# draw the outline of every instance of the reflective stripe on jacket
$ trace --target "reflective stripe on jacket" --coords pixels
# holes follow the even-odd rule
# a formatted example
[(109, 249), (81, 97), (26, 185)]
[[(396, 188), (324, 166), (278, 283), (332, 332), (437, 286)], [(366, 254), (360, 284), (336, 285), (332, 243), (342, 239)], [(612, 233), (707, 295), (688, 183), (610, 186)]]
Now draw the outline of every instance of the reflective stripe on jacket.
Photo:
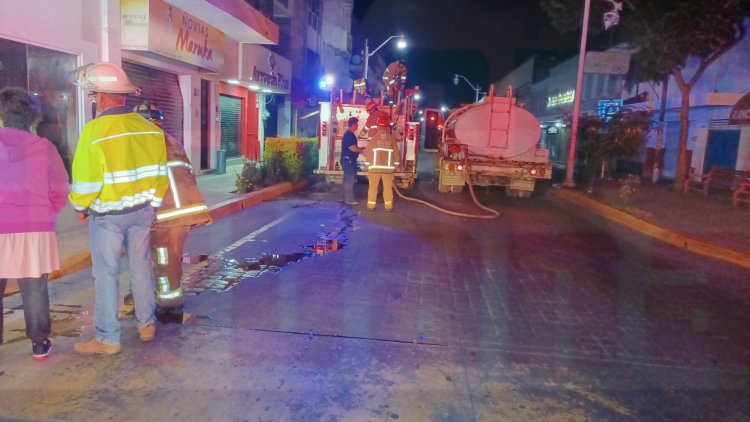
[(72, 166), (72, 190), (69, 196), (70, 202), (77, 211), (89, 210), (98, 214), (104, 214), (121, 211), (146, 204), (159, 208), (169, 184), (166, 163), (166, 150), (163, 131), (136, 113), (101, 115), (85, 125), (79, 139)]
[(182, 225), (189, 226), (208, 224), (212, 222), (208, 208), (197, 185), (191, 164), (182, 146), (174, 137), (165, 133), (167, 153), (167, 169), (170, 185), (157, 212), (156, 216), (157, 224), (161, 227)]
[(378, 128), (367, 145), (366, 158), (367, 172), (393, 173), (400, 162), (400, 153), (395, 139), (386, 129)]

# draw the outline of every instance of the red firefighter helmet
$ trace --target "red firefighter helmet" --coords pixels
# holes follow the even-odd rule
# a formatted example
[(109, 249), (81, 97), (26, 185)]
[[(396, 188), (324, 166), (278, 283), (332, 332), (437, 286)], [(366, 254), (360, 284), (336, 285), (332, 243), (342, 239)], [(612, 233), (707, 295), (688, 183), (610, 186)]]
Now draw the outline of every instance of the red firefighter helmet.
[(388, 127), (390, 124), (390, 119), (388, 115), (383, 114), (376, 117), (376, 125), (379, 127)]
[(373, 101), (369, 101), (366, 105), (366, 111), (371, 114), (372, 113), (376, 110), (378, 109), (378, 104)]

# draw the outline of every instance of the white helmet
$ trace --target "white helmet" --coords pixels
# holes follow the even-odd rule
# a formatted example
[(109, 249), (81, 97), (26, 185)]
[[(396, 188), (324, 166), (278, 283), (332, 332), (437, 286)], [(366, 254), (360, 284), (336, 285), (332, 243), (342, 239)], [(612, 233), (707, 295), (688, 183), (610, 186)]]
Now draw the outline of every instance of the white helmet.
[(87, 90), (95, 92), (126, 94), (138, 94), (142, 90), (131, 83), (124, 70), (117, 64), (106, 62), (100, 63), (88, 64), (75, 69), (69, 73), (69, 78), (70, 82)]

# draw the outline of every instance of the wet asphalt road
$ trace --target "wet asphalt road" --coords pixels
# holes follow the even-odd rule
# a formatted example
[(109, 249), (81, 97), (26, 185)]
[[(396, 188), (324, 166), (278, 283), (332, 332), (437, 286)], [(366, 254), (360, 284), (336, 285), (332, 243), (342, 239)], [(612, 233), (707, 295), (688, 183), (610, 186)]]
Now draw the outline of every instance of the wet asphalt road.
[[(750, 415), (748, 357), (750, 342), (750, 272), (667, 247), (555, 202), (543, 192), (530, 200), (504, 198), (501, 191), (481, 189), (477, 193), (482, 202), (503, 212), (498, 220), (468, 220), (442, 215), (419, 205), (397, 200), (395, 214), (347, 207), (338, 202), (341, 188), (317, 185), (307, 191), (257, 206), (193, 231), (186, 249), (195, 263), (186, 272), (188, 322), (184, 324), (160, 324), (154, 343), (140, 344), (132, 319), (123, 320), (123, 353), (113, 357), (75, 356), (71, 344), (91, 334), (92, 283), (87, 269), (51, 285), (56, 353), (45, 363), (32, 362), (19, 311), (6, 316), (6, 343), (0, 349), (0, 419), (56, 420), (376, 421), (380, 420), (433, 421), (662, 421), (745, 421)], [(423, 182), (414, 193), (464, 211), (474, 211), (467, 194), (438, 196), (432, 184)], [(6, 308), (19, 307), (18, 297), (6, 298)]]

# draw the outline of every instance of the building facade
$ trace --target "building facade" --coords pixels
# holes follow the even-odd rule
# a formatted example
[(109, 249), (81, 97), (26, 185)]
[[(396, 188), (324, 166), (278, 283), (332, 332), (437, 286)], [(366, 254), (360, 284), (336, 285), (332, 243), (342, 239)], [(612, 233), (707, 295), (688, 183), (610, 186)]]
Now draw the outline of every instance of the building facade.
[[(291, 121), (292, 134), (309, 137), (317, 135), (318, 121), (314, 114), (320, 101), (328, 101), (330, 97), (340, 90), (351, 91), (352, 81), (347, 72), (351, 54), (351, 18), (353, 7), (353, 0), (273, 0), (273, 19), (278, 24), (280, 42), (272, 48), (280, 54), (288, 58), (295, 64), (291, 78), (292, 93), (288, 103), (284, 104)], [(323, 90), (318, 86), (322, 77), (328, 74), (333, 75), (335, 80), (334, 85)]]
[(91, 105), (84, 93), (67, 80), (68, 71), (83, 64), (105, 61), (121, 64), (132, 80), (144, 92), (129, 99), (130, 106), (146, 101), (156, 104), (166, 115), (165, 129), (182, 142), (196, 169), (209, 170), (217, 167), (217, 151), (225, 150), (228, 156), (257, 159), (261, 156), (264, 136), (263, 115), (266, 96), (289, 95), (290, 89), (291, 61), (278, 56), (265, 46), (277, 44), (279, 40), (277, 24), (243, 0), (73, 0), (62, 2), (47, 0), (30, 0), (22, 3), (0, 2), (0, 16), (13, 16), (0, 29), (0, 86), (18, 86), (29, 90), (41, 99), (45, 110), (45, 123), (39, 129), (62, 149), (74, 151), (79, 133), (84, 123), (92, 118)]
[[(577, 55), (547, 69), (547, 62), (537, 63), (533, 57), (495, 84), (497, 94), (504, 95), (508, 85), (512, 85), (519, 104), (523, 103), (527, 109), (535, 115), (540, 122), (542, 129), (541, 145), (549, 149), (551, 162), (559, 166), (565, 165), (568, 157), (568, 146), (570, 135), (570, 123), (575, 97), (578, 57)], [(602, 53), (588, 54), (582, 85), (581, 115), (597, 115), (600, 111), (600, 105), (609, 101), (622, 99), (625, 76), (628, 70), (630, 51), (623, 48), (614, 48)], [(539, 64), (546, 68), (539, 69)], [(539, 75), (545, 76), (539, 80)]]
[[(697, 82), (690, 95), (689, 129), (688, 138), (689, 166), (698, 174), (703, 174), (709, 171), (711, 167), (717, 166), (741, 170), (750, 170), (750, 121), (738, 122), (730, 122), (730, 112), (742, 97), (750, 92), (750, 38), (746, 36), (736, 45), (711, 64)], [(661, 106), (661, 84), (653, 83), (639, 83), (626, 96), (646, 92), (653, 100), (655, 110), (653, 124), (647, 140), (647, 150), (644, 156), (644, 169), (647, 173), (652, 165), (654, 156), (662, 156), (662, 175), (666, 178), (674, 178), (677, 170), (677, 156), (680, 128), (680, 114), (681, 94), (674, 80), (671, 76), (668, 81), (662, 141), (660, 145), (658, 138), (659, 114)], [(682, 74), (692, 76), (699, 65), (698, 59), (689, 59)], [(744, 23), (750, 32), (750, 19)], [(655, 149), (661, 149), (660, 154), (655, 154)]]
[[(747, 119), (739, 121), (730, 119), (730, 113), (740, 100), (750, 93), (750, 37), (746, 37), (708, 67), (691, 92), (690, 101), (688, 143), (689, 166), (698, 174), (704, 174), (714, 166), (743, 170), (750, 170), (750, 123)], [(587, 52), (581, 99), (581, 115), (596, 115), (601, 112), (602, 104), (621, 104), (613, 107), (613, 112), (621, 108), (652, 111), (652, 123), (644, 150), (635, 160), (645, 176), (651, 176), (656, 159), (662, 177), (672, 179), (676, 177), (680, 121), (681, 94), (672, 76), (668, 81), (664, 123), (659, 122), (662, 90), (661, 84), (649, 82), (635, 84), (629, 89), (625, 88), (628, 57), (631, 53), (627, 48), (620, 46), (604, 52)], [(570, 131), (569, 125), (576, 93), (575, 88), (578, 56), (573, 57), (551, 68), (548, 77), (534, 81), (535, 66), (532, 59), (495, 84), (498, 89), (510, 83), (519, 86), (519, 102), (525, 102), (528, 109), (539, 119), (543, 129), (540, 143), (548, 147), (553, 163), (563, 167), (567, 160)], [(692, 76), (700, 62), (693, 58), (688, 60), (683, 75)], [(663, 134), (659, 138), (659, 126)], [(750, 28), (750, 20), (745, 24)]]

